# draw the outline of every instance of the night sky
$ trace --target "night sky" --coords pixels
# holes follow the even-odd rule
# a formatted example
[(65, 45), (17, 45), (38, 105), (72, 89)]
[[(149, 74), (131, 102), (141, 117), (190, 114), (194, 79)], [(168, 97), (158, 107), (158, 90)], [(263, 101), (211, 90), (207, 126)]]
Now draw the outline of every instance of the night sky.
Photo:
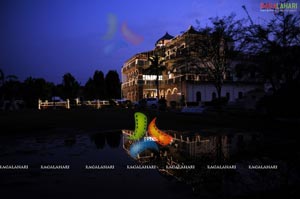
[(28, 76), (45, 78), (49, 82), (61, 83), (63, 74), (70, 72), (83, 86), (87, 79), (92, 76), (95, 70), (102, 70), (105, 74), (110, 70), (116, 70), (120, 73), (121, 67), (124, 62), (136, 53), (153, 49), (155, 42), (168, 31), (171, 35), (175, 36), (188, 29), (190, 25), (196, 25), (196, 19), (204, 26), (209, 23), (208, 18), (211, 17), (228, 15), (232, 12), (236, 12), (237, 18), (248, 17), (241, 6), (246, 5), (249, 13), (255, 23), (262, 23), (274, 15), (270, 12), (260, 12), (260, 2), (277, 2), (273, 1), (250, 0), (246, 1), (238, 0), (150, 0), (146, 1), (142, 0), (0, 0), (0, 67), (6, 75), (16, 75), (21, 82)]

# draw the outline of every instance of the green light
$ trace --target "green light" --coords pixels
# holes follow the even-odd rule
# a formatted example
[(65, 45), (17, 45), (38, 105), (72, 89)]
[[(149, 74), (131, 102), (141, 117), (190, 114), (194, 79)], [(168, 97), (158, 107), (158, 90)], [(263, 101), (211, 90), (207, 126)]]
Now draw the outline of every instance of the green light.
[(138, 140), (142, 138), (145, 134), (145, 133), (147, 130), (147, 116), (144, 114), (140, 112), (136, 112), (134, 115), (135, 121), (135, 129), (134, 133), (130, 136), (129, 135), (129, 139), (134, 140)]

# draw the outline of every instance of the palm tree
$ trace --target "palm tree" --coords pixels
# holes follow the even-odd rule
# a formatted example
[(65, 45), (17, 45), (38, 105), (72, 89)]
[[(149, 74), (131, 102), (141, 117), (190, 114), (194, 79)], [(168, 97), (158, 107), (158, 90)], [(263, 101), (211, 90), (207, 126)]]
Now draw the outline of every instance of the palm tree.
[(165, 60), (164, 59), (163, 57), (158, 55), (159, 54), (154, 54), (153, 56), (149, 57), (150, 65), (149, 67), (145, 69), (145, 74), (154, 75), (156, 75), (155, 83), (157, 91), (157, 96), (159, 99), (159, 77), (166, 68), (163, 64)]

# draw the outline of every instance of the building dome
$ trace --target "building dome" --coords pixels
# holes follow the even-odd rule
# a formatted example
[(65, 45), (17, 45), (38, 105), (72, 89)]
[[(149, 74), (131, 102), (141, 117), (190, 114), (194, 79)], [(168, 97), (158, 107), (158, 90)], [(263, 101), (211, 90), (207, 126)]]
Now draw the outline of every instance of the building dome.
[(162, 41), (164, 43), (163, 41), (166, 40), (170, 40), (174, 38), (174, 36), (170, 35), (167, 31), (164, 36), (157, 40), (155, 44), (156, 45)]
[(190, 26), (186, 32), (184, 33), (191, 34), (200, 34), (198, 31), (197, 32), (193, 26)]

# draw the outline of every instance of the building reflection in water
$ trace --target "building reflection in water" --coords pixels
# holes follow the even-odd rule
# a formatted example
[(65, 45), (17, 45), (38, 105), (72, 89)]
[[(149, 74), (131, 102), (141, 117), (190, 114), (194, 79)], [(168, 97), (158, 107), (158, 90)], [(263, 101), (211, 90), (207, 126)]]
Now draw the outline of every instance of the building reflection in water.
[[(217, 198), (225, 196), (235, 197), (244, 196), (250, 194), (254, 194), (253, 196), (257, 196), (256, 194), (264, 194), (268, 195), (285, 194), (287, 183), (286, 179), (293, 175), (286, 173), (288, 172), (286, 163), (281, 160), (274, 160), (268, 157), (260, 151), (264, 148), (263, 136), (258, 133), (233, 133), (219, 134), (204, 136), (194, 133), (183, 133), (172, 131), (166, 131), (174, 138), (174, 142), (170, 145), (165, 147), (160, 146), (158, 153), (148, 150), (141, 152), (136, 160), (139, 164), (156, 164), (161, 174), (169, 178), (171, 176), (176, 179), (191, 185), (194, 192), (205, 197), (208, 195), (213, 198)], [(123, 149), (129, 154), (130, 146), (135, 143), (127, 137), (134, 132), (129, 130), (123, 130)], [(278, 165), (278, 169), (274, 170), (252, 170), (247, 167), (253, 165)], [(237, 169), (210, 169), (207, 167), (215, 165), (221, 166), (228, 165), (234, 165)], [(169, 169), (173, 166), (193, 165), (195, 169)], [(299, 171), (297, 173), (296, 181), (299, 180)]]
[[(256, 150), (257, 146), (261, 144), (262, 136), (257, 133), (242, 133), (215, 135), (202, 137), (200, 134), (194, 134), (192, 137), (190, 132), (182, 135), (178, 132), (172, 131), (167, 132), (173, 136), (173, 143), (166, 147), (160, 147), (160, 154), (169, 158), (181, 160), (197, 158), (201, 158), (205, 157), (210, 159), (214, 162), (219, 162), (223, 163), (229, 161), (234, 157), (242, 153), (250, 152)], [(134, 142), (127, 137), (134, 132), (130, 130), (123, 130), (123, 148), (129, 153), (129, 148)], [(138, 157), (141, 159), (149, 156), (153, 157), (149, 151), (145, 151)]]

